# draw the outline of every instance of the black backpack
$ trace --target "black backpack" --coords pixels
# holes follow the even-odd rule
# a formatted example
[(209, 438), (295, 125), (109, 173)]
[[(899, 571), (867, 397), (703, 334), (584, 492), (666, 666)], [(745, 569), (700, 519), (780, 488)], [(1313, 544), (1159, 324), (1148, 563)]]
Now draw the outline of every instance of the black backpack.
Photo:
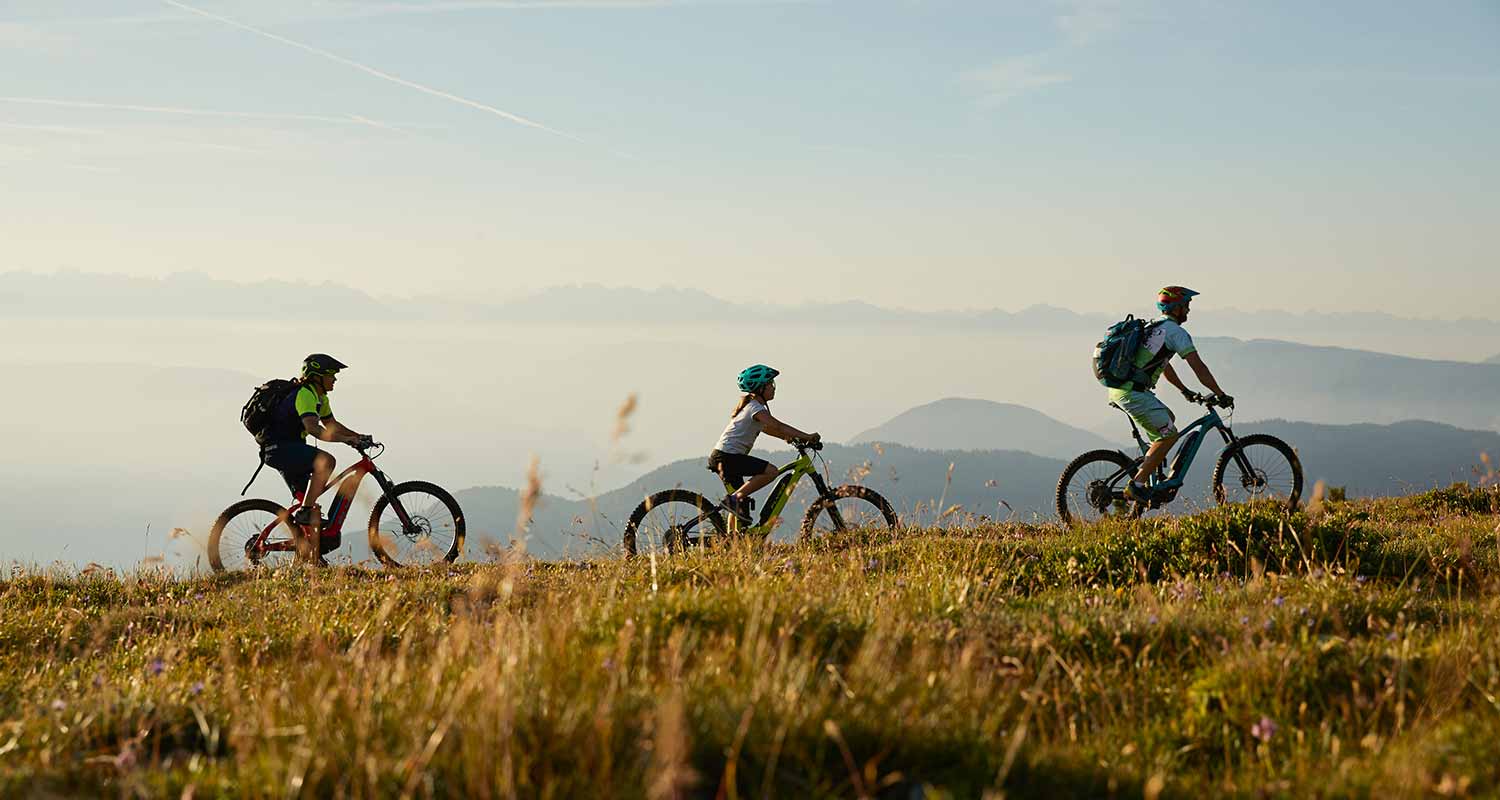
[(1093, 367), (1096, 378), (1105, 386), (1111, 388), (1120, 388), (1133, 384), (1142, 388), (1150, 383), (1150, 372), (1136, 365), (1135, 360), (1149, 330), (1157, 324), (1128, 315), (1124, 320), (1113, 325), (1106, 331), (1105, 339), (1096, 344), (1093, 355)]
[(301, 388), (302, 384), (301, 380), (273, 379), (255, 388), (251, 396), (242, 409), (241, 421), (249, 433), (263, 446), (269, 443), (268, 435), (278, 421), (276, 415), (288, 398)]

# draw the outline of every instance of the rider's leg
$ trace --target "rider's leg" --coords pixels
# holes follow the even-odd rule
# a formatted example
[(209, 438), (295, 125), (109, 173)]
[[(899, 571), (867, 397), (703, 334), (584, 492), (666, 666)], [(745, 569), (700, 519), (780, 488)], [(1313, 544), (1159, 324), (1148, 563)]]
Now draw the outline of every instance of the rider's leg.
[(325, 451), (320, 450), (314, 458), (312, 474), (309, 481), (306, 495), (305, 504), (311, 505), (316, 503), (317, 499), (325, 489), (336, 465), (336, 461), (332, 455)]
[(1155, 441), (1150, 445), (1140, 468), (1134, 477), (1135, 483), (1145, 486), (1150, 478), (1162, 464), (1172, 446), (1178, 438), (1178, 434), (1175, 431), (1169, 435)]
[(1119, 402), (1141, 429), (1150, 443), (1142, 464), (1133, 479), (1137, 487), (1145, 486), (1151, 477), (1164, 462), (1169, 451), (1179, 435), (1175, 425), (1175, 417), (1169, 408), (1151, 392), (1132, 392)]
[(308, 525), (310, 529), (308, 545), (309, 553), (307, 558), (321, 560), (321, 535), (322, 519), (321, 510), (317, 503), (317, 499), (325, 489), (336, 465), (334, 457), (325, 451), (319, 450), (313, 460), (313, 469), (303, 506), (311, 508)]
[(748, 499), (753, 493), (770, 484), (779, 473), (774, 466), (768, 465), (761, 473), (750, 477), (731, 495), (740, 500)]

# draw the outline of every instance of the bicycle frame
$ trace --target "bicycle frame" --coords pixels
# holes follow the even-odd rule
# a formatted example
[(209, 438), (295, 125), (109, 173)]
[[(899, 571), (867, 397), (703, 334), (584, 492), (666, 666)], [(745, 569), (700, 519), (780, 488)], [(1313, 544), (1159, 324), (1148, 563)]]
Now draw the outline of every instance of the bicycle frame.
[[(778, 469), (777, 474), (781, 476), (767, 497), (758, 522), (741, 531), (739, 519), (731, 514), (726, 522), (726, 533), (769, 536), (802, 477), (810, 477), (821, 496), (829, 495), (829, 488), (813, 463), (813, 458), (808, 451), (798, 446), (799, 457)], [(690, 536), (702, 523), (719, 510), (715, 509), (704, 512), (681, 526), (681, 532), (686, 537)], [(836, 508), (831, 508), (830, 513), (838, 525), (843, 526)], [(725, 481), (725, 490), (731, 494), (736, 488)]]
[[(803, 476), (811, 477), (820, 495), (828, 494), (828, 487), (813, 464), (812, 457), (805, 451), (800, 453), (798, 458), (778, 469), (777, 474), (781, 476), (766, 498), (758, 523), (743, 531), (738, 530), (741, 521), (731, 514), (727, 521), (729, 533), (769, 535)], [(736, 489), (725, 480), (724, 485), (727, 492), (732, 493)]]
[[(411, 520), (392, 491), (394, 485), (384, 473), (376, 466), (372, 457), (361, 449), (361, 459), (345, 469), (327, 483), (323, 491), (315, 500), (337, 490), (329, 509), (330, 514), (328, 523), (319, 534), (323, 537), (338, 537), (352, 505), (352, 501), (365, 475), (372, 475), (390, 501), (393, 509), (404, 526), (411, 526)], [(283, 521), (279, 519), (270, 524), (246, 544), (247, 551), (253, 548), (262, 553), (283, 551), (295, 553), (295, 542), (290, 539), (283, 541), (270, 541), (271, 534)], [(294, 501), (288, 508), (288, 526), (292, 514), (306, 504), (305, 490), (293, 493)]]
[[(1180, 431), (1177, 443), (1177, 450), (1172, 459), (1170, 475), (1166, 470), (1166, 462), (1159, 466), (1154, 477), (1152, 488), (1157, 497), (1153, 504), (1170, 502), (1185, 483), (1187, 474), (1202, 445), (1208, 430), (1213, 429), (1218, 431), (1227, 447), (1239, 441), (1214, 407), (1209, 406), (1205, 415), (1194, 421)], [(1139, 466), (1150, 446), (1141, 435), (1137, 424), (1131, 419), (1132, 434), (1140, 451), (1140, 456), (1133, 461), (1131, 472)], [(1236, 450), (1237, 465), (1247, 472), (1251, 469), (1249, 464), (1245, 463), (1243, 455)], [(1108, 479), (1112, 482), (1118, 474)]]

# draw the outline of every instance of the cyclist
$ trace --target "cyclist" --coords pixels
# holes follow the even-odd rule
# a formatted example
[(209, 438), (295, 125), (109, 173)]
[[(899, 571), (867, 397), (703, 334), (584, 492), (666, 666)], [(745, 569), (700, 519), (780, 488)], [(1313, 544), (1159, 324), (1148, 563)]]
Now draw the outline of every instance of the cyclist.
[(787, 441), (796, 439), (820, 441), (820, 434), (804, 432), (778, 420), (769, 411), (768, 404), (776, 395), (775, 379), (780, 372), (761, 363), (745, 368), (738, 376), (737, 384), (742, 395), (731, 415), (730, 421), (709, 456), (708, 469), (718, 474), (734, 491), (722, 502), (722, 507), (746, 523), (751, 523), (752, 494), (770, 483), (777, 475), (777, 469), (767, 461), (749, 454), (759, 434), (763, 432)]
[(1192, 403), (1203, 398), (1184, 384), (1168, 361), (1175, 355), (1186, 361), (1200, 381), (1209, 388), (1222, 406), (1233, 407), (1233, 398), (1225, 394), (1198, 353), (1191, 337), (1182, 326), (1189, 316), (1191, 298), (1200, 293), (1181, 286), (1167, 286), (1158, 293), (1157, 306), (1162, 316), (1150, 324), (1134, 362), (1150, 379), (1145, 385), (1130, 384), (1109, 390), (1109, 400), (1128, 413), (1145, 434), (1150, 446), (1140, 468), (1125, 490), (1126, 497), (1135, 502), (1148, 502), (1152, 494), (1147, 482), (1164, 461), (1169, 450), (1178, 437), (1174, 414), (1154, 393), (1156, 383), (1162, 375)]
[(306, 487), (305, 501), (292, 518), (296, 524), (313, 526), (315, 535), (321, 532), (322, 518), (316, 499), (322, 493), (336, 465), (333, 455), (306, 443), (306, 437), (310, 435), (323, 442), (368, 443), (372, 438), (356, 432), (335, 419), (328, 397), (337, 380), (337, 373), (347, 366), (327, 354), (315, 353), (304, 358), (299, 389), (284, 400), (268, 435), (269, 443), (263, 448), (265, 464), (280, 471), (294, 495)]

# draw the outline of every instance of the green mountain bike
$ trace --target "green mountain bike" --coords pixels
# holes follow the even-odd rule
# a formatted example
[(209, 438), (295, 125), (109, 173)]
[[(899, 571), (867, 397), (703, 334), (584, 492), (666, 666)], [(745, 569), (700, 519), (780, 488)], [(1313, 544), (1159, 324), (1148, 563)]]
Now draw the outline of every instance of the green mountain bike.
[[(646, 552), (672, 553), (708, 544), (717, 537), (729, 535), (769, 537), (800, 480), (809, 476), (818, 495), (805, 512), (800, 529), (800, 540), (806, 542), (823, 535), (863, 528), (895, 529), (898, 523), (897, 515), (884, 497), (867, 487), (851, 484), (831, 488), (814, 464), (814, 457), (821, 461), (822, 442), (793, 440), (799, 458), (777, 470), (781, 476), (767, 497), (758, 521), (742, 528), (739, 519), (703, 495), (687, 489), (672, 489), (651, 494), (631, 514), (623, 534), (623, 548), (627, 558)], [(725, 483), (726, 493), (733, 492), (735, 487)]]
[(1165, 463), (1151, 479), (1152, 498), (1148, 504), (1127, 500), (1123, 491), (1139, 467), (1149, 446), (1132, 418), (1130, 427), (1141, 454), (1133, 458), (1119, 450), (1095, 450), (1076, 457), (1062, 472), (1056, 490), (1056, 510), (1064, 524), (1073, 525), (1112, 516), (1136, 518), (1148, 510), (1159, 508), (1175, 500), (1208, 429), (1218, 431), (1227, 446), (1220, 454), (1212, 478), (1214, 500), (1220, 504), (1258, 500), (1272, 500), (1294, 510), (1304, 485), (1300, 460), (1290, 445), (1272, 435), (1258, 434), (1236, 437), (1227, 421), (1215, 409), (1224, 406), (1211, 396), (1200, 396), (1195, 401), (1207, 408), (1207, 413), (1182, 430), (1168, 474)]

